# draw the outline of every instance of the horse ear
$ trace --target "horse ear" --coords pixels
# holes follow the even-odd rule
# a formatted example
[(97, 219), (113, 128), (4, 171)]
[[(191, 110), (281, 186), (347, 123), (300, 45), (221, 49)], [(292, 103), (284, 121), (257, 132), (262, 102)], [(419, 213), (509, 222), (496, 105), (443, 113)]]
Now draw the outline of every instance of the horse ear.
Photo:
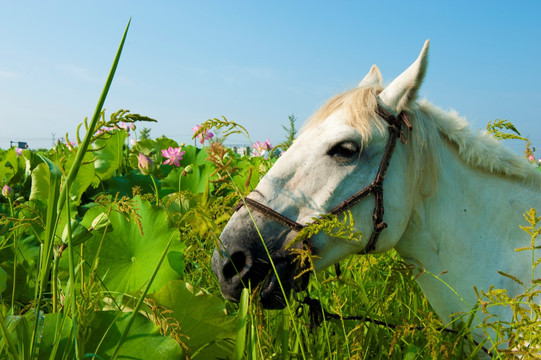
[(421, 85), (427, 68), (428, 58), (429, 40), (426, 40), (419, 56), (415, 62), (394, 80), (380, 93), (379, 97), (382, 103), (391, 110), (398, 112), (402, 111), (406, 106), (414, 100)]
[(359, 84), (358, 87), (365, 87), (382, 86), (383, 82), (382, 77), (380, 71), (376, 65), (373, 65), (370, 71), (363, 79)]

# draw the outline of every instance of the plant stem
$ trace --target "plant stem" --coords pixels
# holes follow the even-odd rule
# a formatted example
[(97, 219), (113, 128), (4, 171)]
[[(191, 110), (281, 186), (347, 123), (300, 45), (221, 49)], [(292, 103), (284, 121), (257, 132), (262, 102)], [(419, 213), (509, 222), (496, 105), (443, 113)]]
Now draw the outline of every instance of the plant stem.
[(156, 205), (159, 205), (159, 194), (157, 184), (152, 174), (149, 174), (150, 177), (153, 183), (155, 192), (156, 200)]
[(68, 205), (66, 209), (67, 209), (67, 214), (68, 252), (69, 274), (69, 282), (68, 293), (65, 295), (70, 298), (71, 306), (71, 313), (73, 329), (73, 333), (76, 359), (81, 359), (83, 355), (80, 342), (78, 341), (77, 332), (77, 314), (76, 293), (75, 289), (77, 284), (75, 274), (74, 257), (72, 241), (71, 222), (71, 214), (69, 204), (69, 190), (66, 193), (67, 198), (66, 201)]
[[(110, 87), (112, 83), (125, 41), (131, 21), (131, 17), (127, 25), (123, 36), (104, 87), (100, 96), (87, 132), (83, 141), (77, 152), (75, 159), (63, 184), (70, 184), (74, 181), (88, 148), (90, 144), (106, 98)], [(58, 204), (58, 212), (60, 213), (64, 205), (65, 199), (66, 186), (64, 186)]]
[[(54, 236), (57, 225), (58, 216), (61, 212), (68, 194), (67, 189), (72, 184), (75, 179), (84, 157), (91, 142), (96, 125), (98, 121), (108, 92), (114, 77), (130, 24), (131, 18), (127, 25), (123, 36), (104, 87), (100, 96), (91, 122), (82, 144), (78, 150), (74, 161), (64, 181), (60, 196), (58, 196), (59, 188), (55, 177), (55, 182), (50, 182), (49, 197), (49, 203), (47, 213), (46, 237), (44, 242), (40, 272), (40, 277), (35, 304), (36, 308), (36, 320), (34, 326), (30, 351), (30, 356), (34, 356), (35, 345), (37, 337), (37, 318), (40, 310), (44, 289), (47, 283), (53, 246)], [(52, 163), (48, 159), (41, 157), (49, 166), (52, 179), (54, 170), (61, 174), (57, 166)]]
[[(13, 273), (12, 296), (11, 300), (11, 304), (12, 314), (15, 315), (15, 311), (14, 306), (16, 289), (17, 273), (17, 262), (18, 244), (18, 240), (17, 231), (15, 231), (13, 237), (14, 235), (13, 242), (14, 256)], [(14, 218), (13, 204), (11, 198), (8, 198), (10, 210), (11, 217)]]
[(58, 312), (58, 288), (56, 280), (58, 267), (59, 257), (57, 252), (55, 252), (52, 268), (51, 280), (52, 288), (52, 305), (53, 309), (52, 310), (53, 314)]
[(241, 292), (237, 323), (237, 335), (235, 348), (234, 359), (239, 360), (243, 358), (244, 356), (246, 345), (246, 336), (248, 321), (248, 316), (247, 316), (249, 304), (249, 292), (247, 288), (243, 288)]

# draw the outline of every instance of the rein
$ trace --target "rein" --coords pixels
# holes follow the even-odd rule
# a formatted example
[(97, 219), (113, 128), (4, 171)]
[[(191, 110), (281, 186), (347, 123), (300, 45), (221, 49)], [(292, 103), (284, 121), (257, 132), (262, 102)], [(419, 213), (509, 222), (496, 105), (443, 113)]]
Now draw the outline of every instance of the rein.
[[(392, 329), (396, 329), (400, 326), (384, 321), (373, 319), (367, 316), (342, 316), (338, 314), (331, 313), (324, 309), (322, 303), (317, 299), (313, 299), (307, 294), (304, 299), (298, 299), (295, 292), (294, 297), (299, 304), (295, 312), (297, 317), (301, 317), (304, 311), (303, 305), (308, 305), (308, 314), (310, 318), (310, 325), (312, 329), (319, 327), (324, 322), (332, 319), (341, 321), (345, 320), (349, 320), (367, 322)], [(445, 332), (457, 335), (459, 335), (459, 331), (444, 327), (438, 327), (434, 330), (441, 332)], [(422, 331), (426, 329), (426, 327), (418, 325), (409, 325), (407, 328)], [(493, 357), (493, 353), (484, 346), (481, 346), (481, 350), (485, 352), (488, 356)], [(472, 339), (472, 340), (476, 346), (481, 345), (477, 341)]]
[[(402, 112), (396, 116), (390, 113), (378, 104), (377, 114), (388, 123), (389, 136), (379, 168), (376, 176), (372, 183), (342, 202), (327, 214), (337, 215), (349, 209), (366, 197), (373, 195), (375, 196), (375, 204), (372, 218), (373, 222), (373, 230), (369, 240), (365, 248), (358, 253), (365, 254), (375, 249), (376, 244), (380, 234), (388, 225), (382, 220), (384, 215), (383, 196), (383, 184), (396, 144), (398, 137), (403, 144), (408, 144), (401, 125), (405, 125), (411, 131), (412, 127), (404, 112)], [(235, 212), (245, 205), (278, 222), (298, 232), (308, 225), (302, 225), (292, 220), (270, 208), (250, 198), (246, 198), (238, 202), (234, 209)]]

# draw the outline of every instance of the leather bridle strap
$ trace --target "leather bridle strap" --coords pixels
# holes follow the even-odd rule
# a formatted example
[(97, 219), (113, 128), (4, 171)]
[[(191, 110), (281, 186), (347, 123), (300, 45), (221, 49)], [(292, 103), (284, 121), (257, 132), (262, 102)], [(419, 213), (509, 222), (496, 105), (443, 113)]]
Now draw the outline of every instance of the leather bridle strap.
[(412, 126), (403, 112), (396, 117), (388, 112), (380, 106), (378, 106), (378, 113), (389, 125), (389, 137), (384, 152), (376, 177), (372, 183), (351, 197), (346, 200), (329, 212), (329, 214), (336, 215), (341, 213), (347, 210), (364, 198), (373, 194), (375, 197), (375, 203), (372, 220), (373, 220), (373, 230), (368, 242), (364, 249), (358, 253), (365, 254), (375, 249), (376, 244), (380, 234), (388, 226), (383, 220), (384, 213), (383, 196), (383, 184), (396, 144), (397, 139), (400, 138), (402, 143), (406, 145), (407, 141), (402, 131), (402, 126), (403, 122), (410, 131)]
[(256, 210), (267, 217), (271, 218), (280, 223), (298, 232), (303, 229), (307, 225), (302, 225), (296, 222), (256, 201), (250, 198), (244, 198), (243, 200), (241, 199), (234, 208), (234, 212), (238, 210), (245, 204), (252, 208)]
[[(383, 184), (396, 144), (398, 137), (404, 145), (407, 143), (406, 138), (403, 133), (402, 123), (411, 131), (412, 128), (406, 116), (403, 112), (396, 116), (388, 112), (382, 107), (378, 105), (377, 111), (378, 115), (388, 123), (389, 137), (385, 148), (383, 157), (380, 163), (376, 177), (372, 183), (341, 203), (329, 212), (330, 215), (337, 215), (349, 209), (366, 197), (373, 194), (375, 197), (375, 204), (373, 214), (373, 231), (367, 244), (363, 250), (359, 252), (364, 254), (374, 250), (381, 231), (388, 226), (383, 220), (384, 213), (383, 198)], [(298, 232), (307, 226), (298, 223), (254, 200), (249, 198), (245, 198), (236, 205), (234, 209), (236, 212), (245, 204), (266, 216)]]

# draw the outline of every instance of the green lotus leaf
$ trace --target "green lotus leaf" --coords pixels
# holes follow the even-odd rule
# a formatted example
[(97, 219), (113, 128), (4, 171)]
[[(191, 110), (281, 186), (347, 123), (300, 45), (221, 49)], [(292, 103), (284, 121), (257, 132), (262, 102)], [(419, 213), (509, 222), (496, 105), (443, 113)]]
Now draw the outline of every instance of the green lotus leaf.
[[(233, 181), (239, 189), (243, 189), (247, 192), (254, 190), (261, 178), (265, 174), (261, 172), (261, 165), (264, 159), (260, 157), (254, 157), (252, 158), (243, 158), (239, 159), (235, 165), (238, 170), (233, 176)], [(252, 169), (250, 174), (250, 168)], [(245, 187), (248, 185), (248, 188)]]
[(100, 150), (93, 152), (97, 159), (94, 163), (96, 175), (103, 181), (111, 178), (123, 164), (124, 155), (123, 150), (125, 141), (127, 137), (127, 133), (124, 131), (117, 131), (110, 136), (111, 137), (96, 140), (95, 145)]
[(184, 191), (188, 191), (195, 194), (204, 192), (211, 178), (212, 173), (214, 172), (214, 168), (210, 166), (192, 166), (192, 172), (188, 174), (184, 174), (182, 168), (176, 168), (169, 173), (161, 182), (162, 189), (168, 188), (174, 191), (179, 191), (179, 184), (180, 186), (180, 190)]
[[(138, 140), (132, 148), (132, 153), (135, 154), (135, 159), (136, 159), (139, 153), (142, 153), (146, 156), (150, 156), (152, 152), (157, 152), (157, 149), (155, 147), (156, 143), (153, 140), (149, 139)], [(135, 162), (135, 166), (132, 167), (137, 167), (137, 162)]]
[[(126, 339), (118, 355), (118, 359), (178, 359), (182, 357), (182, 350), (172, 337), (161, 335), (156, 325), (151, 320), (138, 313)], [(121, 313), (114, 311), (96, 311), (90, 315), (86, 323), (78, 326), (86, 326), (89, 335), (84, 344), (84, 354), (97, 354), (103, 359), (110, 358), (130, 318), (133, 313)], [(65, 351), (69, 348), (70, 353), (63, 358), (75, 358), (73, 347), (69, 346), (69, 337), (72, 325), (71, 319), (67, 318), (62, 329), (57, 328), (59, 314), (46, 314), (45, 318), (43, 334), (40, 347), (39, 359), (49, 359), (53, 345), (53, 340), (58, 336), (58, 348), (55, 359), (62, 359)]]
[(4, 156), (6, 157), (2, 160), (0, 160), (0, 183), (2, 184), (6, 184), (11, 181), (12, 178), (16, 171), (12, 165), (8, 158), (9, 157), (9, 153), (5, 153)]
[[(189, 191), (193, 193), (201, 193), (205, 192), (215, 168), (214, 164), (206, 160), (208, 156), (206, 149), (202, 149), (192, 146), (186, 146), (182, 148), (185, 152), (178, 168), (174, 167), (170, 171), (165, 178), (161, 180), (161, 184), (162, 188), (167, 188), (173, 191), (179, 191), (179, 186), (181, 191)], [(210, 183), (210, 192), (214, 186)]]
[(189, 355), (197, 354), (197, 358), (205, 359), (228, 358), (233, 357), (236, 334), (236, 318), (226, 315), (225, 304), (221, 298), (204, 293), (181, 280), (176, 280), (168, 283), (158, 292), (150, 296), (161, 306), (173, 312), (167, 315), (177, 320), (180, 326), (183, 341), (189, 349)]
[[(32, 309), (23, 315), (7, 316), (5, 320), (5, 324), (14, 344), (17, 346), (17, 352), (20, 359), (28, 359), (32, 358), (30, 355), (30, 348), (35, 319), (35, 311)], [(43, 328), (39, 322), (36, 329), (38, 336), (41, 334)], [(40, 311), (39, 319), (42, 319), (43, 315)], [(10, 356), (6, 358), (13, 358)]]
[(29, 198), (29, 200), (45, 205), (47, 202), (49, 190), (49, 170), (46, 163), (40, 163), (32, 172), (32, 181), (31, 192)]
[(208, 164), (206, 165), (212, 165), (212, 163), (207, 161), (208, 155), (206, 148), (198, 148), (191, 145), (183, 146), (182, 150), (186, 152), (183, 154), (183, 158), (179, 164), (184, 167), (191, 164), (196, 166)]
[[(50, 171), (48, 165), (42, 161), (32, 172), (32, 179), (31, 192), (29, 198), (32, 201), (36, 204), (36, 209), (42, 213), (42, 216), (45, 220), (47, 211), (50, 183)], [(67, 207), (64, 205), (59, 221), (56, 234), (59, 240), (62, 236), (62, 232), (67, 222)], [(75, 201), (70, 201), (69, 206), (70, 206), (71, 214), (77, 214), (77, 204), (80, 203), (80, 198), (81, 194), (77, 194), (71, 191), (70, 192), (70, 198)], [(74, 184), (87, 181), (85, 180), (80, 180), (78, 175), (75, 180)], [(75, 185), (74, 189), (77, 191), (81, 189), (84, 185)], [(80, 170), (84, 173), (88, 165), (84, 165)], [(42, 241), (45, 234), (40, 233), (40, 237)]]
[[(42, 204), (47, 204), (49, 191), (50, 179), (49, 169), (46, 163), (42, 162), (32, 170), (32, 182), (31, 191), (29, 199)], [(82, 195), (90, 185), (92, 183), (95, 174), (93, 165), (90, 162), (93, 156), (89, 153), (85, 155), (84, 161), (90, 161), (80, 166), (78, 173), (70, 189), (70, 198), (74, 205), (80, 204)], [(67, 161), (65, 165), (65, 169), (68, 170), (73, 162), (74, 158), (74, 154)]]
[[(183, 270), (183, 255), (184, 245), (180, 240), (180, 232), (170, 225), (165, 211), (150, 204), (139, 197), (136, 197), (130, 201), (130, 206), (137, 210), (137, 217), (120, 212), (115, 209), (109, 213), (109, 218), (113, 231), (95, 234), (85, 245), (84, 256), (88, 263), (93, 263), (95, 256), (99, 257), (98, 273), (109, 291), (125, 293), (133, 293), (143, 289), (152, 274), (165, 247), (171, 238), (174, 238), (169, 250), (168, 260), (175, 263), (164, 262), (161, 267), (149, 291), (151, 293), (161, 288), (166, 282), (180, 278)], [(103, 236), (103, 241), (99, 255), (97, 252)]]
[[(86, 153), (84, 157), (83, 162), (79, 168), (77, 175), (74, 181), (71, 186), (70, 191), (70, 197), (71, 201), (78, 205), (80, 204), (82, 195), (92, 183), (95, 176), (95, 172), (94, 165), (91, 160), (93, 159), (93, 155), (90, 153)], [(66, 170), (70, 169), (75, 159), (75, 154), (68, 159), (65, 165)]]
[(174, 148), (178, 148), (179, 146), (177, 142), (173, 140), (169, 139), (165, 137), (161, 137), (154, 140), (146, 139), (138, 141), (132, 148), (129, 160), (131, 168), (137, 168), (138, 161), (137, 156), (138, 158), (139, 153), (143, 153), (145, 156), (150, 157), (153, 162), (157, 164), (160, 164), (164, 158), (161, 153), (161, 150), (166, 149), (170, 147)]
[(37, 271), (39, 255), (39, 248), (40, 244), (35, 235), (31, 235), (19, 240), (17, 248), (17, 254), (16, 258), (12, 246), (4, 248), (0, 253), (0, 266), (5, 272), (5, 278), (6, 290), (2, 295), (2, 300), (9, 304), (13, 295), (14, 265), (14, 261), (18, 261), (15, 268), (16, 273), (15, 292), (15, 300), (23, 303), (29, 301), (34, 298), (35, 274)]
[(156, 145), (156, 150), (159, 150), (160, 154), (159, 154), (161, 157), (161, 150), (164, 149), (168, 149), (169, 147), (178, 148), (179, 146), (177, 142), (162, 135), (161, 137), (155, 139), (154, 141)]
[[(155, 192), (152, 181), (150, 177), (151, 176), (143, 175), (137, 170), (131, 170), (127, 175), (116, 177), (111, 178), (108, 183), (109, 187), (108, 192), (113, 195), (119, 194), (121, 196), (126, 196), (131, 197), (133, 193), (132, 189), (136, 186), (140, 188), (142, 194)], [(158, 180), (155, 181), (159, 184)]]
[(7, 274), (5, 270), (1, 267), (0, 268), (0, 295), (6, 290), (7, 286)]

